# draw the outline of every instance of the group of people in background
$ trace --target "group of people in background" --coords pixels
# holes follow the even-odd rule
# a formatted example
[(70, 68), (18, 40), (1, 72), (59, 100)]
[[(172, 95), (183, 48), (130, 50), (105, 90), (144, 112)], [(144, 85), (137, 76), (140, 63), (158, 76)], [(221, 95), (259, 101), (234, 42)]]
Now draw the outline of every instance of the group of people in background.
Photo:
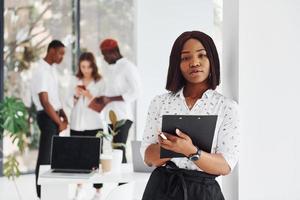
[[(72, 110), (69, 120), (63, 109), (59, 94), (59, 83), (55, 67), (62, 62), (65, 52), (65, 46), (60, 40), (54, 40), (49, 43), (46, 56), (40, 60), (36, 68), (33, 73), (31, 88), (32, 98), (37, 110), (37, 122), (41, 132), (37, 162), (35, 171), (37, 196), (41, 197), (41, 191), (40, 187), (37, 183), (40, 165), (46, 164), (50, 164), (50, 156), (52, 136), (57, 135), (70, 127), (70, 136), (95, 136), (101, 130), (105, 129), (110, 125), (109, 114), (110, 110), (114, 111), (118, 120), (123, 120), (126, 122), (118, 129), (118, 134), (114, 136), (113, 142), (126, 144), (130, 128), (133, 122), (133, 115), (131, 107), (131, 103), (137, 99), (141, 90), (141, 85), (138, 71), (135, 65), (121, 55), (117, 41), (113, 39), (106, 39), (101, 42), (99, 47), (104, 59), (108, 64), (104, 74), (99, 73), (98, 68), (94, 54), (90, 52), (84, 52), (80, 55), (78, 63), (77, 71), (69, 87), (70, 99)], [(104, 107), (100, 113), (88, 107), (93, 98), (97, 98), (97, 103)], [(96, 191), (93, 199), (99, 199), (102, 184), (95, 184)], [(127, 163), (125, 146), (118, 146), (123, 152), (123, 163)]]

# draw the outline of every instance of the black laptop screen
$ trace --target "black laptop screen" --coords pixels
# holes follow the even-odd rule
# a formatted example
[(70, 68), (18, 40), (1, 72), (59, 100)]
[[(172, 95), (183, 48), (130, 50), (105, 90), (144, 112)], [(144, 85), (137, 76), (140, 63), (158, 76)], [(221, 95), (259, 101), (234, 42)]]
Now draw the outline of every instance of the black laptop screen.
[(53, 169), (61, 169), (90, 170), (94, 168), (97, 169), (99, 166), (100, 142), (100, 138), (92, 137), (62, 137), (54, 136), (53, 139), (52, 144), (51, 167)]

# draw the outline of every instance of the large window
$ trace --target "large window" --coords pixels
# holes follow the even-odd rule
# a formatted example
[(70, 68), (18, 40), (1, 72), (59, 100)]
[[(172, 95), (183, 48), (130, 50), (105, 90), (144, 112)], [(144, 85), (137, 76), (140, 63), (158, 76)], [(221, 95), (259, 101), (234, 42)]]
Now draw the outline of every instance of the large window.
[(80, 43), (81, 49), (92, 51), (97, 56), (99, 56), (99, 42), (106, 38), (114, 38), (119, 41), (121, 53), (126, 57), (133, 61), (136, 59), (135, 44), (135, 11), (134, 0), (126, 0), (122, 1), (118, 0), (91, 0), (89, 1), (81, 1), (81, 18), (80, 23), (81, 35), (81, 39)]
[[(4, 96), (14, 96), (22, 99), (29, 111), (31, 116), (30, 125), (30, 131), (27, 133), (29, 137), (27, 148), (24, 155), (19, 155), (18, 160), (20, 164), (20, 168), (22, 172), (32, 171), (35, 167), (39, 137), (39, 131), (35, 119), (35, 109), (32, 104), (30, 96), (30, 82), (32, 70), (35, 66), (36, 61), (45, 56), (47, 44), (53, 39), (58, 39), (67, 41), (71, 36), (72, 30), (72, 6), (71, 1), (47, 0), (5, 0), (4, 17)], [(68, 46), (64, 61), (62, 65), (58, 70), (61, 77), (66, 76), (71, 68), (72, 51)], [(12, 144), (11, 138), (6, 137), (3, 141), (4, 156), (13, 153), (18, 153), (16, 146)]]
[[(4, 0), (4, 64), (3, 68), (4, 74), (4, 92), (4, 96), (12, 96), (20, 98), (28, 108), (31, 116), (28, 145), (24, 155), (18, 155), (21, 172), (27, 172), (32, 171), (35, 167), (39, 138), (39, 130), (36, 123), (35, 109), (31, 101), (30, 86), (31, 74), (36, 62), (45, 56), (48, 43), (53, 39), (58, 39), (62, 41), (67, 45), (65, 58), (62, 64), (57, 68), (59, 73), (61, 97), (66, 113), (70, 115), (70, 108), (67, 106), (65, 94), (67, 94), (69, 80), (76, 69), (78, 52), (87, 50), (93, 52), (97, 58), (100, 67), (105, 64), (101, 58), (98, 46), (100, 41), (108, 37), (117, 39), (120, 45), (120, 49), (123, 55), (134, 62), (136, 61), (135, 40), (135, 11), (134, 0), (128, 0), (124, 1), (116, 0), (92, 0), (88, 1), (72, 0), (68, 1), (54, 0)], [(17, 147), (13, 145), (10, 138), (6, 137), (3, 141), (4, 156), (13, 153), (18, 154)], [(80, 42), (77, 43), (76, 35), (80, 35)]]

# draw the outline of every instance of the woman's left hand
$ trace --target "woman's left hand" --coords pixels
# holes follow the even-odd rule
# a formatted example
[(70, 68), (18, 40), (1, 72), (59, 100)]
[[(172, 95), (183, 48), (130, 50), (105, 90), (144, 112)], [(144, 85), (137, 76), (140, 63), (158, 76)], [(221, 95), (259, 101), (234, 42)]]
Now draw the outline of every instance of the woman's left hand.
[(177, 136), (172, 135), (167, 133), (163, 133), (166, 135), (167, 139), (168, 140), (162, 139), (160, 137), (159, 141), (160, 145), (164, 148), (171, 151), (183, 154), (188, 157), (188, 156), (197, 151), (197, 149), (193, 144), (191, 138), (186, 134), (182, 132), (178, 129), (176, 129), (176, 132)]

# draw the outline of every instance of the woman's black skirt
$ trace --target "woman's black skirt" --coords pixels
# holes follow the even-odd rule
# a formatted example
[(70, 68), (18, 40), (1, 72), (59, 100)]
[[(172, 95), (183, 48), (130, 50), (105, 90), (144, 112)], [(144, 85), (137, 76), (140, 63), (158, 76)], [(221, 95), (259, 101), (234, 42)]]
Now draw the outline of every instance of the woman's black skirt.
[(219, 185), (215, 179), (217, 176), (194, 170), (189, 170), (178, 168), (174, 163), (169, 161), (166, 166), (157, 168), (153, 171), (147, 184), (144, 192), (142, 200), (224, 200), (224, 198)]

